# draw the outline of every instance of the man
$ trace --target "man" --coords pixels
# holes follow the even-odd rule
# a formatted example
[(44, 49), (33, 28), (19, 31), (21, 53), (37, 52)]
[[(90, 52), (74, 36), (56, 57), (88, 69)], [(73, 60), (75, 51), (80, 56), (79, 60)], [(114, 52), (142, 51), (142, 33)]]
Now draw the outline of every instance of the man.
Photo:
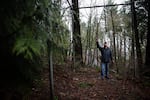
[(101, 52), (101, 75), (102, 79), (107, 78), (105, 79), (109, 79), (108, 75), (109, 73), (108, 74), (109, 70), (108, 72), (109, 68), (109, 64), (111, 60), (113, 63), (112, 54), (112, 53), (110, 49), (107, 44), (107, 42), (104, 43), (104, 47), (101, 47), (99, 44), (97, 39), (96, 38), (97, 49), (98, 47)]

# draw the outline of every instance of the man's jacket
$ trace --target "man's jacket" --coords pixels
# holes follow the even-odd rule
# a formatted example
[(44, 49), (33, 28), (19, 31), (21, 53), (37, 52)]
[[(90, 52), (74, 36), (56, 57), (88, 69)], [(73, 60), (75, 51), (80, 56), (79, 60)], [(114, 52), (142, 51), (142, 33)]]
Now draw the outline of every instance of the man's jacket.
[(97, 49), (98, 47), (101, 52), (101, 62), (105, 63), (109, 63), (111, 59), (112, 62), (112, 53), (110, 49), (111, 48), (106, 47), (108, 48), (101, 47), (98, 42), (96, 42), (97, 45)]

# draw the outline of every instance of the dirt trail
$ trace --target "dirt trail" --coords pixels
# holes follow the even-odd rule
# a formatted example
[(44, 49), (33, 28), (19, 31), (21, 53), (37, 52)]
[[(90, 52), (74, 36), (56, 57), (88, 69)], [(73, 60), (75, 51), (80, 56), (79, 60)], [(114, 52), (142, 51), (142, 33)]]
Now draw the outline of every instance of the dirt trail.
[[(61, 70), (61, 68), (60, 67), (59, 71), (55, 72), (55, 89), (56, 94), (55, 94), (58, 98), (58, 100), (142, 100), (147, 99), (149, 98), (144, 96), (146, 95), (140, 94), (141, 90), (139, 90), (139, 88), (130, 82), (127, 81), (123, 86), (123, 80), (119, 80), (115, 79), (116, 78), (112, 76), (110, 77), (112, 78), (103, 80), (98, 78), (98, 77), (100, 73), (94, 68), (81, 68), (76, 72), (71, 72), (68, 70)], [(58, 73), (59, 72), (61, 73)]]
[[(146, 94), (142, 92), (140, 88), (139, 88), (134, 84), (127, 81), (123, 86), (123, 81), (121, 80), (117, 80), (112, 74), (110, 79), (107, 79), (103, 80), (98, 78), (98, 77), (100, 73), (94, 68), (85, 68), (87, 67), (81, 68), (75, 72), (72, 71), (67, 67), (59, 65), (61, 66), (56, 65), (54, 69), (54, 81), (55, 97), (56, 99), (54, 100), (150, 100), (149, 93)], [(48, 100), (49, 90), (48, 76), (48, 72), (47, 70), (43, 73), (45, 73), (43, 77), (44, 85), (39, 91), (40, 95), (37, 96), (38, 93), (34, 94), (36, 98), (32, 99), (33, 100)]]

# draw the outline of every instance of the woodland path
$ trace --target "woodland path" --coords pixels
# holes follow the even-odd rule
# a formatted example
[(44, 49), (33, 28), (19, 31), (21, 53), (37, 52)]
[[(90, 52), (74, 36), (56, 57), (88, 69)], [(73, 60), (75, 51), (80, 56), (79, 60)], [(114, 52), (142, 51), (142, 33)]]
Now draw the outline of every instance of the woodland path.
[[(96, 68), (90, 67), (84, 67), (77, 70), (79, 71), (74, 72), (70, 70), (70, 67), (66, 65), (62, 66), (63, 65), (56, 65), (54, 69), (54, 80), (55, 96), (55, 100), (150, 100), (149, 89), (147, 89), (143, 91), (134, 83), (130, 81), (126, 81), (125, 83), (120, 79), (121, 80), (116, 79), (112, 74), (110, 77), (110, 79), (107, 79), (103, 80), (98, 78), (99, 74), (100, 74), (98, 70)], [(32, 100), (48, 100), (49, 91), (48, 84), (49, 86), (48, 79), (48, 74), (47, 70), (45, 70), (43, 78), (44, 86), (39, 91), (39, 92), (35, 93)]]

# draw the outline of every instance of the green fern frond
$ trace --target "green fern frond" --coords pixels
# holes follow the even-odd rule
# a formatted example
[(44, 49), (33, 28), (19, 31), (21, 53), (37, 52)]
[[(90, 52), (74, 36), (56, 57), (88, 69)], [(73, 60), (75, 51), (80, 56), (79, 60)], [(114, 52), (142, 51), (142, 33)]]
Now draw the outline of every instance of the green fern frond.
[(31, 52), (28, 50), (27, 49), (25, 56), (23, 56), (27, 59), (33, 60), (33, 56), (32, 52)]
[(18, 52), (21, 50), (23, 52), (21, 49), (25, 49), (23, 48), (25, 44), (25, 39), (17, 39), (15, 43), (15, 45), (13, 49), (13, 53)]
[(30, 44), (29, 47), (32, 51), (33, 53), (39, 56), (40, 54), (41, 48), (43, 47), (41, 43), (37, 40), (30, 40)]
[(38, 40), (31, 38), (19, 38), (17, 39), (12, 52), (16, 54), (17, 56), (21, 54), (25, 55), (24, 56), (24, 58), (28, 59), (33, 60), (33, 55), (40, 56), (42, 48), (44, 47), (42, 43)]
[(21, 47), (19, 51), (18, 49), (18, 53), (17, 51), (16, 54), (17, 56), (27, 51), (27, 47)]

